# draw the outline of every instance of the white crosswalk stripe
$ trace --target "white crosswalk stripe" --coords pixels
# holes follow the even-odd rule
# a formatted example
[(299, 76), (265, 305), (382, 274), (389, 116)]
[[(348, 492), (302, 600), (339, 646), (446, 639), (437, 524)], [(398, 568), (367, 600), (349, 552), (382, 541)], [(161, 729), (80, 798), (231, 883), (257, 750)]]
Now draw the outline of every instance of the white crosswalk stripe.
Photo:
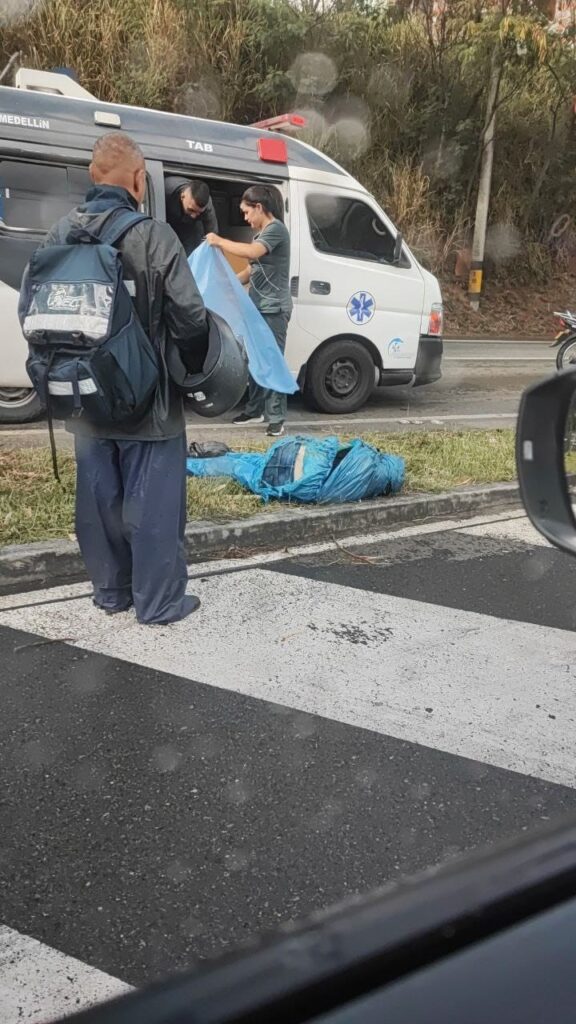
[[(109, 619), (93, 607), (86, 583), (0, 597), (0, 625), (31, 634), (21, 645), (55, 641), (190, 680), (217, 688), (336, 721), (524, 775), (576, 788), (573, 741), (576, 718), (576, 632), (361, 589), (276, 570), (286, 551), (246, 559), (191, 566), (190, 591), (200, 594), (203, 606), (190, 620), (168, 627), (139, 627), (131, 611)], [(129, 985), (12, 929), (0, 926), (0, 1024), (42, 1024), (129, 990)], [(392, 541), (430, 542), (433, 534), (442, 532), (502, 543), (503, 548), (548, 546), (521, 513), (505, 513), (468, 520), (423, 524), (369, 537), (347, 539), (346, 548), (378, 542), (381, 556)], [(300, 548), (298, 555), (326, 554), (337, 547), (333, 542)]]
[[(576, 635), (572, 632), (465, 611), (254, 568), (193, 581), (189, 587), (200, 594), (203, 604), (193, 621), (155, 629), (138, 626), (131, 611), (107, 620), (92, 605), (81, 586), (22, 595), (20, 609), (2, 611), (14, 598), (1, 599), (0, 624), (199, 682), (240, 693), (569, 786), (576, 786), (573, 739), (576, 716)], [(514, 540), (533, 529), (525, 521), (471, 528), (513, 533)], [(41, 605), (58, 597), (78, 599)]]
[(0, 926), (0, 1021), (4, 1024), (45, 1024), (118, 996), (130, 990), (129, 986), (77, 960), (7, 927)]
[(529, 544), (533, 547), (550, 547), (549, 543), (531, 524), (526, 518), (517, 517), (502, 521), (470, 525), (466, 527), (460, 532), (477, 537), (494, 537), (503, 541), (508, 540)]

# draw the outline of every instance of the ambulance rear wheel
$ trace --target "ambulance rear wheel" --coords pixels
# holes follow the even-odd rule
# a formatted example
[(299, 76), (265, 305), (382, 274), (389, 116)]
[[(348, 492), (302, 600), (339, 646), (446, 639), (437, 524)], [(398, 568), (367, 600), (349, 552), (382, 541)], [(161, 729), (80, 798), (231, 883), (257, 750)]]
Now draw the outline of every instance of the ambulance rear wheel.
[(359, 341), (344, 339), (327, 344), (313, 355), (308, 363), (304, 388), (304, 396), (308, 405), (315, 410), (334, 415), (351, 413), (362, 407), (373, 391), (375, 384), (375, 365), (369, 353)]

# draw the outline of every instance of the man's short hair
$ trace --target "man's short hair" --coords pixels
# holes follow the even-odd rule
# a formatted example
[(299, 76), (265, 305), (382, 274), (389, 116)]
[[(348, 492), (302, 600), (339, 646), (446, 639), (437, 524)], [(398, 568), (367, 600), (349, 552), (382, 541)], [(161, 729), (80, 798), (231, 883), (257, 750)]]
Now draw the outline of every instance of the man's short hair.
[(136, 142), (128, 135), (122, 132), (111, 132), (100, 136), (96, 141), (93, 148), (93, 161), (101, 166), (110, 169), (122, 165), (138, 167), (145, 163), (143, 152)]
[(210, 200), (210, 191), (208, 186), (205, 182), (198, 180), (192, 180), (188, 187), (192, 197), (196, 204), (203, 210), (207, 207)]

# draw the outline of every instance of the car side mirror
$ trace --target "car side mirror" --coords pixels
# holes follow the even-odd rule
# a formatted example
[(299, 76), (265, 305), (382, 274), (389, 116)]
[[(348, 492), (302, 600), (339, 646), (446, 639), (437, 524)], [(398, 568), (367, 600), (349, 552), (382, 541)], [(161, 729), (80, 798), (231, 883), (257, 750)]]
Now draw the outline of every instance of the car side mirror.
[(516, 441), (516, 458), (521, 497), (529, 517), (536, 529), (552, 543), (566, 552), (576, 555), (576, 520), (573, 509), (576, 498), (572, 493), (576, 479), (576, 370), (570, 368), (529, 387), (522, 395), (518, 417)]
[(396, 236), (393, 255), (393, 265), (398, 266), (401, 262), (403, 251), (403, 237), (402, 232), (398, 231)]

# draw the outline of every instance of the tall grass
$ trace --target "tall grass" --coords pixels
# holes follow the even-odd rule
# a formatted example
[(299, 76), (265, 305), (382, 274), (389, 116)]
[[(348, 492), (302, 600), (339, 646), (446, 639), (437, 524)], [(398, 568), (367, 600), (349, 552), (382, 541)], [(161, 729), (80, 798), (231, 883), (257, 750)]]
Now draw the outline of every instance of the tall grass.
[(185, 74), (188, 60), (186, 12), (171, 0), (45, 0), (33, 9), (30, 17), (9, 26), (3, 33), (2, 46), (4, 53), (20, 49), (27, 65), (38, 68), (65, 66), (74, 68), (83, 86), (104, 101), (134, 103), (166, 108), (171, 106), (179, 78)]
[[(314, 110), (320, 127), (312, 140), (346, 165), (385, 206), (417, 254), (435, 273), (451, 273), (457, 253), (469, 246), (475, 203), (490, 47), (481, 32), (463, 29), (464, 0), (449, 3), (444, 28), (436, 38), (416, 4), (352, 1), (321, 4), (299, 0), (21, 0), (9, 0), (10, 17), (0, 18), (0, 61), (21, 50), (23, 63), (35, 67), (72, 66), (85, 87), (103, 100), (148, 106), (245, 123), (288, 109)], [(490, 267), (492, 275), (519, 280), (545, 279), (556, 266), (576, 256), (576, 137), (572, 98), (576, 93), (576, 64), (572, 47), (550, 46), (545, 62), (508, 60), (499, 112), (491, 219), (496, 226), (510, 225), (519, 231), (522, 243), (513, 256), (496, 255)], [(310, 52), (326, 55), (336, 68), (336, 83), (325, 92), (297, 80), (292, 72), (296, 58)], [(334, 130), (334, 119), (350, 109), (358, 111), (366, 143), (358, 150)], [(561, 241), (550, 245), (550, 228), (562, 213), (572, 219)], [(28, 13), (18, 20), (17, 9)]]

